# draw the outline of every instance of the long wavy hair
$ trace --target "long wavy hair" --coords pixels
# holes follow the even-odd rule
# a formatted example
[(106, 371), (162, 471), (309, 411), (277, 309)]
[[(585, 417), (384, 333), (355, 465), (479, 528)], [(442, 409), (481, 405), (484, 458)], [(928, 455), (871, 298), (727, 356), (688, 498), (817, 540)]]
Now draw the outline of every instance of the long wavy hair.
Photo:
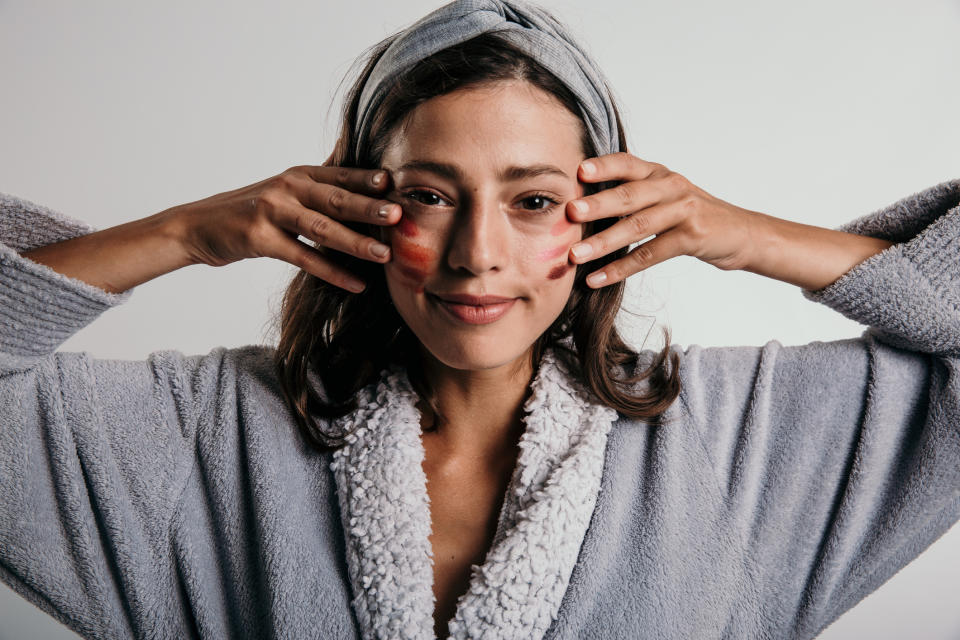
[[(347, 433), (325, 432), (331, 420), (356, 409), (356, 392), (378, 379), (383, 368), (396, 363), (406, 368), (411, 385), (436, 418), (426, 430), (435, 430), (443, 421), (443, 415), (423, 371), (419, 342), (395, 309), (386, 284), (383, 265), (339, 253), (324, 252), (368, 283), (362, 294), (349, 293), (302, 270), (288, 283), (277, 318), (280, 338), (273, 362), (285, 398), (306, 440), (319, 451), (330, 451), (345, 445)], [(598, 400), (628, 417), (658, 424), (679, 393), (678, 355), (670, 353), (670, 329), (664, 328), (665, 346), (645, 369), (639, 368), (638, 354), (623, 341), (614, 323), (625, 291), (623, 282), (593, 290), (585, 284), (585, 275), (627, 254), (627, 247), (576, 268), (574, 285), (564, 310), (532, 346), (532, 359), (535, 370), (546, 348), (553, 348), (557, 356)], [(379, 168), (383, 152), (415, 107), (429, 99), (459, 89), (502, 80), (524, 80), (554, 96), (583, 122), (578, 103), (567, 87), (536, 61), (494, 33), (486, 33), (424, 59), (399, 78), (374, 114), (366, 144), (359, 146), (354, 134), (359, 96), (376, 63), (398, 33), (369, 48), (364, 66), (345, 98), (339, 137), (327, 165), (370, 169)], [(585, 223), (584, 238), (610, 226), (617, 220), (609, 218)], [(366, 235), (381, 237), (382, 229), (376, 225), (346, 222), (346, 226)], [(580, 134), (585, 158), (597, 155), (584, 125)], [(620, 150), (627, 150), (625, 132), (615, 107)], [(586, 184), (588, 194), (617, 183)], [(321, 385), (312, 384), (309, 376), (316, 376)], [(646, 390), (638, 384), (648, 379)]]

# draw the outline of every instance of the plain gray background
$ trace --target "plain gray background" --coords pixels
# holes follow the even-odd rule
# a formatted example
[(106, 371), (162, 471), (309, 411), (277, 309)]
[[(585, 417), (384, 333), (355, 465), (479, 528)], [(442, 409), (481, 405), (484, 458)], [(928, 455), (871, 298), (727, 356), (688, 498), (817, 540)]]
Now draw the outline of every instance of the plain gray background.
[[(760, 0), (652, 2), (595, 2), (544, 2), (578, 34), (609, 76), (621, 104), (632, 153), (675, 170), (715, 196), (754, 211), (831, 228), (944, 180), (960, 177), (960, 3), (954, 0), (765, 2)], [(433, 1), (269, 2), (198, 3), (175, 0), (147, 4), (104, 0), (93, 2), (0, 2), (0, 190), (37, 201), (102, 229), (263, 179), (298, 164), (321, 164), (331, 150), (339, 107), (329, 110), (341, 78), (364, 49), (441, 4)], [(107, 313), (65, 343), (62, 351), (89, 351), (98, 357), (140, 359), (158, 348), (205, 354), (212, 348), (274, 341), (266, 326), (294, 267), (262, 258), (219, 268), (193, 266), (140, 286), (128, 303)], [(645, 316), (624, 322), (638, 346), (653, 323), (671, 327), (674, 344), (757, 345), (774, 338), (788, 345), (858, 336), (864, 328), (825, 307), (806, 300), (795, 286), (745, 272), (724, 272), (690, 257), (679, 257), (630, 279), (628, 307)], [(960, 638), (960, 527), (956, 527), (909, 566), (829, 628), (820, 638)], [(76, 638), (73, 634), (5, 588), (0, 586), (0, 638)], [(655, 330), (645, 348), (659, 346)]]

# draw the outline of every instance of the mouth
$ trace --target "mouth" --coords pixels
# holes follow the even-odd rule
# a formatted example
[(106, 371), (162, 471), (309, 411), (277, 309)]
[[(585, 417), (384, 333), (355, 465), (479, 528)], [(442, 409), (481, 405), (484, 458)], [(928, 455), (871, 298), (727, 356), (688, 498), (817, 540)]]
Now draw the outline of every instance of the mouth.
[(468, 324), (479, 325), (492, 323), (504, 316), (518, 299), (493, 295), (477, 296), (466, 294), (433, 294), (428, 292), (428, 297), (455, 319)]

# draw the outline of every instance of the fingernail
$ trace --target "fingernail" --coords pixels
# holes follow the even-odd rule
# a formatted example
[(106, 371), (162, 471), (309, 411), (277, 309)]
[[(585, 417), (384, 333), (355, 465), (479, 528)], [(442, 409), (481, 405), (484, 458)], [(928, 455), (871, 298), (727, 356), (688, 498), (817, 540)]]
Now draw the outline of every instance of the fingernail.
[(389, 248), (386, 244), (377, 243), (371, 246), (371, 252), (376, 256), (381, 258), (386, 257), (389, 251)]
[(393, 205), (387, 204), (380, 207), (378, 211), (378, 216), (385, 219), (389, 217), (392, 210), (393, 210)]
[(580, 164), (583, 173), (586, 177), (592, 175), (595, 171), (595, 166), (590, 161), (585, 161)]
[(371, 183), (375, 186), (379, 186), (383, 181), (385, 177), (385, 172), (377, 172), (372, 175), (371, 179)]
[(587, 278), (587, 283), (592, 286), (598, 286), (603, 284), (607, 279), (607, 274), (602, 271), (590, 275)]
[(593, 253), (593, 249), (591, 245), (582, 243), (573, 245), (572, 250), (573, 255), (578, 259), (582, 259), (588, 257)]
[(572, 207), (576, 212), (576, 213), (581, 215), (586, 213), (589, 208), (588, 204), (582, 200), (574, 200), (570, 202)]
[(358, 280), (352, 279), (347, 279), (344, 283), (347, 289), (353, 292), (358, 293), (362, 291), (365, 287), (364, 283)]

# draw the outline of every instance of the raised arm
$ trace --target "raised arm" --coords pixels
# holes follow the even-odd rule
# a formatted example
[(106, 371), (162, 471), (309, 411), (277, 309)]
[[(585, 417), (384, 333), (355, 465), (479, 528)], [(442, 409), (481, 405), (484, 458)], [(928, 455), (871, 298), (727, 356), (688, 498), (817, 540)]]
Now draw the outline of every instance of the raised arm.
[(824, 288), (801, 291), (806, 298), (825, 305), (868, 327), (860, 338), (787, 346), (773, 340), (761, 347), (689, 347), (682, 356), (682, 407), (699, 430), (717, 475), (717, 502), (740, 537), (761, 604), (763, 634), (781, 638), (811, 638), (908, 564), (960, 519), (960, 179), (935, 185), (836, 229), (895, 243), (890, 247), (864, 259)]
[[(57, 352), (62, 343), (107, 310), (126, 301), (136, 285), (190, 263), (220, 265), (259, 254), (284, 258), (334, 280), (346, 277), (320, 250), (297, 240), (297, 224), (309, 239), (324, 229), (322, 247), (367, 250), (375, 240), (344, 229), (291, 195), (294, 191), (322, 210), (324, 201), (340, 207), (337, 217), (373, 215), (387, 225), (390, 219), (377, 216), (378, 200), (310, 179), (305, 168), (253, 186), (102, 231), (37, 204), (0, 193), (0, 525), (0, 578), (24, 597), (85, 637), (182, 637), (191, 634), (191, 614), (180, 593), (169, 528), (184, 486), (197, 461), (198, 424), (216, 419), (214, 401), (221, 384), (234, 388), (240, 355), (219, 346), (206, 355), (185, 355), (174, 350), (153, 352), (145, 361), (99, 360), (86, 353)], [(323, 167), (318, 175), (356, 187), (373, 172)]]
[(21, 252), (22, 256), (36, 263), (45, 265), (63, 275), (80, 280), (110, 293), (122, 293), (152, 279), (193, 263), (186, 248), (186, 227), (179, 210), (168, 210), (148, 217)]

